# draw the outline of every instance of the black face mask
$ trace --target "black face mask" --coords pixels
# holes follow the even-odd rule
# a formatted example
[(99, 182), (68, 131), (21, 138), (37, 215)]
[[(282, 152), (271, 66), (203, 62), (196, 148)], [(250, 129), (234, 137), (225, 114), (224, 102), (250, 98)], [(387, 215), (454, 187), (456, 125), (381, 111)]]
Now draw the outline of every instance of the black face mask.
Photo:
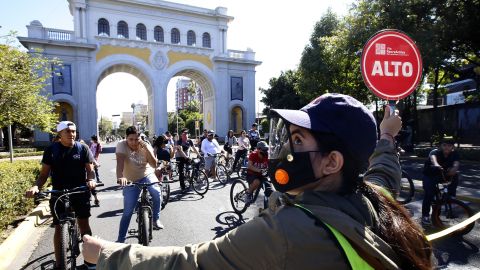
[[(315, 178), (315, 177), (313, 168), (311, 164), (310, 156), (310, 152), (302, 152), (298, 153), (293, 153), (289, 154), (294, 159), (289, 162), (286, 156), (281, 159), (269, 159), (269, 176), (276, 190), (281, 192), (285, 192), (305, 185), (319, 180)], [(282, 183), (282, 179), (276, 179), (276, 175), (285, 179), (285, 172), (288, 176), (288, 180), (286, 183)], [(283, 170), (283, 172), (276, 172), (280, 170)]]

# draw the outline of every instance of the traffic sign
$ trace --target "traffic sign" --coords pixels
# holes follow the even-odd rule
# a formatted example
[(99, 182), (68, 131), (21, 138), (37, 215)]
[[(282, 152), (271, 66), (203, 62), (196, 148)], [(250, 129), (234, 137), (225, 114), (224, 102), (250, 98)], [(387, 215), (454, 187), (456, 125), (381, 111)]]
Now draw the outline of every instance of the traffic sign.
[(404, 33), (397, 30), (388, 29), (379, 32), (370, 38), (363, 48), (361, 60), (361, 70), (363, 79), (367, 87), (378, 97), (389, 100), (398, 100), (406, 97), (412, 93), (416, 88), (421, 80), (422, 74), (422, 61), (420, 52), (412, 39)]

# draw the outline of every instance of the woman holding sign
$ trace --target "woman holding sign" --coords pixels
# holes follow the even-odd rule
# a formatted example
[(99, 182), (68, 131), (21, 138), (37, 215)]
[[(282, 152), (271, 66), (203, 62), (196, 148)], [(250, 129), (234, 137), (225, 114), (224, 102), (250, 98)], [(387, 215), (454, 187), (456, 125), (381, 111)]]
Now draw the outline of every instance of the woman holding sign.
[[(390, 115), (388, 107), (380, 127), (382, 134), (377, 143), (376, 124), (371, 112), (354, 98), (339, 94), (324, 94), (299, 110), (273, 110), (269, 148), (269, 174), (277, 190), (286, 193), (275, 193), (271, 195), (269, 208), (252, 220), (214, 240), (183, 247), (146, 247), (113, 243), (85, 236), (83, 254), (86, 260), (97, 263), (97, 269), (181, 269), (409, 269), (431, 269), (432, 249), (421, 229), (409, 216), (408, 212), (392, 198), (398, 190), (401, 172), (393, 141), (401, 126), (401, 119), (396, 115)], [(369, 169), (363, 177), (359, 176), (369, 161)]]

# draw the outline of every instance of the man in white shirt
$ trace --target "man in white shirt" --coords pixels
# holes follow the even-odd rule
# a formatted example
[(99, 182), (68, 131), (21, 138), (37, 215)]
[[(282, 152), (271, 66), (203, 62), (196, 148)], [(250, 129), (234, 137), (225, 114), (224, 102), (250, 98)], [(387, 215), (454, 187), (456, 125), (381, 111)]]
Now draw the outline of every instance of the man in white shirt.
[[(206, 174), (210, 177), (210, 176), (214, 177), (216, 175), (215, 172), (215, 155), (221, 152), (221, 148), (216, 139), (214, 139), (214, 131), (210, 130), (207, 135), (207, 139), (204, 139), (201, 144), (201, 150), (204, 156), (205, 160), (205, 170)], [(210, 175), (210, 172), (212, 172), (212, 175)]]

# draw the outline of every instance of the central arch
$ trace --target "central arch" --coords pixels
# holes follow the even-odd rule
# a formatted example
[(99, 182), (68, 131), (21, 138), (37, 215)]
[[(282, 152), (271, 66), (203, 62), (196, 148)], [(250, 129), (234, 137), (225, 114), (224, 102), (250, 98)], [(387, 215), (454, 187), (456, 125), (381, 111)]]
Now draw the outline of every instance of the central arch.
[[(99, 62), (97, 68), (95, 72), (98, 76), (95, 81), (96, 83), (95, 87), (98, 92), (98, 86), (101, 81), (108, 76), (114, 73), (122, 72), (127, 73), (134, 76), (140, 80), (143, 84), (147, 92), (148, 100), (148, 121), (147, 125), (149, 130), (154, 130), (154, 121), (155, 117), (154, 112), (154, 82), (147, 66), (142, 67), (141, 62), (133, 58), (129, 60), (131, 56), (127, 55), (116, 55), (115, 57), (107, 58)], [(98, 105), (95, 99), (96, 108), (95, 112), (95, 119), (99, 118), (98, 117)]]

